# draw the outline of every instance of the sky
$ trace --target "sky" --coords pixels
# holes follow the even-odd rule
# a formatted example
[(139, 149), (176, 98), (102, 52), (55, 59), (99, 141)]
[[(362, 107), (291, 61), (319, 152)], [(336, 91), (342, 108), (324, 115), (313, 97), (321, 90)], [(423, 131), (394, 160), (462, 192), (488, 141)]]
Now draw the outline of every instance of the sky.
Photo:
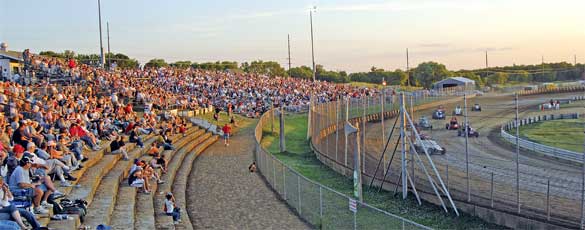
[[(311, 65), (311, 51), (309, 10), (316, 5), (313, 17), (315, 61), (328, 69), (352, 72), (367, 71), (373, 66), (385, 69), (406, 69), (406, 49), (409, 49), (409, 63), (412, 68), (421, 62), (432, 61), (443, 63), (451, 70), (480, 68), (485, 67), (485, 54), (487, 50), (489, 67), (519, 64), (539, 64), (542, 58), (547, 62), (573, 61), (575, 54), (578, 62), (585, 63), (585, 0), (401, 0), (299, 0), (293, 1), (271, 0), (219, 0), (211, 1), (167, 0), (101, 0), (103, 46), (107, 50), (106, 22), (110, 23), (110, 44), (112, 52), (126, 54), (144, 63), (153, 58), (162, 58), (169, 62), (184, 60), (199, 62), (222, 60), (238, 61), (271, 60), (287, 65), (287, 34), (291, 36), (292, 66)], [(79, 53), (100, 53), (97, 0), (67, 0), (33, 1), (0, 0), (0, 41), (8, 43), (10, 51), (30, 48), (32, 52), (73, 50)]]

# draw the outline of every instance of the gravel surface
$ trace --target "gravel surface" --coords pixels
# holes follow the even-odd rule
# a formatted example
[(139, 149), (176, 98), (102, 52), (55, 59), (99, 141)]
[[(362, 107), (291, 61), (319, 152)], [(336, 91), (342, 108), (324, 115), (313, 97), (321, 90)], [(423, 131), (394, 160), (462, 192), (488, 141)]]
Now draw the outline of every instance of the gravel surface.
[(187, 187), (187, 209), (194, 229), (208, 228), (217, 229), (307, 229), (311, 228), (287, 207), (268, 186), (259, 174), (248, 172), (248, 165), (252, 162), (254, 143), (253, 129), (248, 128), (242, 130), (233, 137), (229, 146), (224, 146), (222, 139), (215, 143), (197, 158), (191, 172)]

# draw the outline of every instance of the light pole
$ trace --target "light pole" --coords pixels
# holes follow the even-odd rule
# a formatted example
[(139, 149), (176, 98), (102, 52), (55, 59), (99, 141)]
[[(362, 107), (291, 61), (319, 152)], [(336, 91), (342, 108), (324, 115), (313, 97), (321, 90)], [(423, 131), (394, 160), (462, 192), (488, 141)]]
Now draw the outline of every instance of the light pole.
[(315, 10), (316, 12), (316, 6), (313, 6), (313, 8), (309, 10), (310, 14), (310, 19), (311, 37), (311, 47), (312, 61), (313, 73), (312, 77), (314, 82), (316, 79), (316, 69), (314, 51), (314, 40), (313, 29), (312, 14)]
[(98, 0), (98, 11), (99, 31), (100, 49), (100, 64), (103, 69), (104, 66), (104, 54), (102, 38), (102, 33), (101, 16), (101, 2), (102, 1)]
[[(311, 38), (311, 45), (312, 63), (313, 71), (312, 75), (313, 79), (313, 82), (315, 82), (316, 76), (316, 70), (314, 56), (313, 34), (312, 14), (313, 11), (316, 10), (316, 6), (312, 6), (314, 7), (310, 10), (310, 18)], [(308, 120), (307, 138), (308, 140), (311, 135), (313, 135), (310, 131), (313, 124), (311, 124), (311, 108), (313, 100), (313, 94), (311, 90), (310, 95), (310, 103), (309, 107)]]

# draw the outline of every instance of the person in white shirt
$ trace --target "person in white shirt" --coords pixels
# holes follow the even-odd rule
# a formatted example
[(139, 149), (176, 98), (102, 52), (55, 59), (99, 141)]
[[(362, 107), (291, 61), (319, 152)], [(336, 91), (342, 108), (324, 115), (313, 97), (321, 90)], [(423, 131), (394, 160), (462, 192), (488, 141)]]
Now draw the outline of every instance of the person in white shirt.
[(168, 192), (165, 198), (164, 211), (167, 216), (172, 216), (173, 218), (174, 224), (178, 224), (181, 223), (181, 219), (180, 208), (176, 207), (175, 203), (175, 199), (172, 193), (170, 192)]
[(20, 227), (22, 229), (29, 229), (23, 222), (19, 210), (14, 205), (9, 202), (13, 200), (13, 196), (9, 189), (7, 184), (5, 183), (4, 182), (4, 178), (0, 176), (0, 213), (9, 213), (12, 218), (11, 220), (15, 221)]

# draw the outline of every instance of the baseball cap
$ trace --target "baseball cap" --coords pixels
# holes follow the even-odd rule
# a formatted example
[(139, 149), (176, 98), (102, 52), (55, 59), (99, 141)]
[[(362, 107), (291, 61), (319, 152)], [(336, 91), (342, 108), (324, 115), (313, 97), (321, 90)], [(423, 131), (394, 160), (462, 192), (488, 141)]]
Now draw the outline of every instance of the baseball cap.
[(103, 225), (105, 224), (101, 224), (97, 226), (96, 229), (97, 230), (111, 230), (112, 228), (111, 226)]

